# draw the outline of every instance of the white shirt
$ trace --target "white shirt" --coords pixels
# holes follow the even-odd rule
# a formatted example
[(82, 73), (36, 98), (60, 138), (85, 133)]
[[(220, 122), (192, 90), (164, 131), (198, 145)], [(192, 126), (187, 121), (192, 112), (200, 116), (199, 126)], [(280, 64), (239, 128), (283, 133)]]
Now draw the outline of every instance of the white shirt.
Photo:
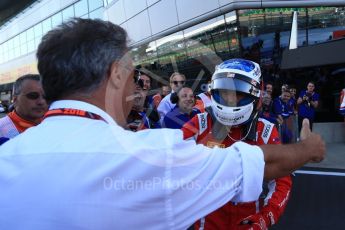
[(263, 154), (260, 148), (239, 142), (227, 149), (215, 148), (211, 149), (201, 145), (196, 145), (194, 141), (183, 141), (181, 130), (166, 129), (146, 130), (135, 133), (125, 130), (118, 126), (108, 114), (93, 105), (84, 102), (67, 100), (54, 102), (50, 108), (72, 108), (88, 111), (102, 116), (106, 121), (74, 116), (55, 116), (46, 118), (40, 125), (29, 129), (0, 147), (0, 229), (31, 229), (36, 230), (85, 229), (186, 229), (198, 219), (220, 207), (230, 200), (235, 202), (256, 200), (260, 194), (263, 177), (264, 165)]
[(177, 104), (173, 104), (170, 99), (172, 93), (171, 93), (167, 95), (162, 99), (157, 108), (158, 114), (159, 112), (160, 119), (160, 123), (163, 124), (163, 122), (165, 115), (173, 109), (176, 105)]

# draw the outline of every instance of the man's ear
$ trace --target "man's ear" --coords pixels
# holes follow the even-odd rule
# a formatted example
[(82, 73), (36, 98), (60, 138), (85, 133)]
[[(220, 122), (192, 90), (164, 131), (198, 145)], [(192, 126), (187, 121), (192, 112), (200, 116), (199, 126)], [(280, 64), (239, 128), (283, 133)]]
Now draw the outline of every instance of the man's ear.
[(122, 75), (121, 73), (121, 69), (119, 63), (115, 61), (116, 62), (113, 62), (110, 68), (109, 74), (108, 77), (108, 84), (111, 84), (115, 89), (119, 89), (123, 83)]

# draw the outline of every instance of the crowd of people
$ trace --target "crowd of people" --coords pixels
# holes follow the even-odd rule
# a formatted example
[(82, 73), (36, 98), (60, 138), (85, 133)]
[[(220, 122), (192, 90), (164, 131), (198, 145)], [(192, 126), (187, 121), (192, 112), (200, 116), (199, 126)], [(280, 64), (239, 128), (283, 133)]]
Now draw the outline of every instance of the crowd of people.
[(279, 127), (280, 135), (283, 143), (289, 143), (297, 141), (298, 137), (296, 134), (301, 130), (302, 122), (304, 118), (309, 119), (310, 123), (310, 127), (312, 130), (312, 126), (315, 116), (315, 111), (318, 106), (319, 100), (319, 94), (315, 92), (315, 82), (308, 82), (306, 90), (302, 90), (297, 97), (297, 92), (295, 86), (291, 85), (283, 84), (281, 88), (281, 92), (279, 96), (273, 99), (272, 98), (273, 92), (273, 88), (272, 84), (268, 83), (266, 85), (266, 91), (263, 96), (263, 107), (260, 116), (270, 121), (275, 124)]
[[(170, 85), (173, 91), (156, 106), (152, 106), (159, 114), (160, 125), (152, 128), (162, 127), (176, 129), (182, 129), (185, 139), (194, 138), (197, 143), (201, 143), (209, 147), (227, 147), (238, 141), (243, 141), (253, 144), (261, 145), (266, 144), (290, 143), (295, 142), (299, 139), (298, 134), (302, 127), (302, 120), (307, 117), (311, 130), (315, 114), (315, 110), (318, 106), (319, 96), (315, 91), (315, 83), (311, 82), (307, 83), (307, 89), (302, 91), (297, 95), (296, 86), (284, 84), (281, 86), (280, 95), (273, 99), (274, 88), (272, 83), (266, 83), (263, 92), (260, 87), (262, 83), (261, 74), (251, 75), (245, 69), (253, 65), (253, 73), (260, 73), (260, 68), (256, 63), (242, 59), (230, 59), (217, 66), (210, 83), (208, 92), (194, 95), (193, 90), (185, 85), (186, 78), (183, 74), (176, 72), (170, 76)], [(264, 223), (267, 228), (277, 222), (287, 203), (291, 186), (291, 178), (285, 177), (268, 182), (274, 185), (272, 191), (268, 190), (272, 195), (264, 201), (266, 205), (259, 208), (263, 210), (258, 212), (253, 208), (247, 208), (251, 204), (245, 203), (246, 209), (240, 204), (229, 203), (205, 217), (195, 225), (197, 229), (235, 229), (239, 219), (252, 215), (251, 222)], [(142, 116), (141, 124), (146, 124), (146, 116)], [(246, 82), (241, 78), (249, 78)], [(140, 127), (148, 128), (147, 124)], [(261, 197), (265, 200), (265, 194)], [(278, 204), (284, 200), (284, 204)], [(255, 201), (251, 206), (255, 207)], [(257, 85), (253, 85), (254, 80)]]
[[(159, 92), (153, 96), (145, 96), (149, 87), (137, 87), (139, 91), (146, 92), (144, 96), (141, 96), (141, 108), (142, 116), (135, 116), (141, 118), (136, 120), (140, 127), (132, 130), (140, 130), (146, 128), (159, 128), (163, 127), (170, 128), (180, 128), (194, 116), (198, 113), (204, 112), (206, 108), (212, 106), (211, 99), (211, 94), (207, 92), (195, 95), (192, 89), (185, 85), (186, 78), (182, 73), (175, 72), (170, 77), (170, 86), (162, 86), (162, 89), (171, 87), (172, 91), (161, 95)], [(275, 124), (278, 129), (279, 136), (283, 143), (289, 143), (296, 142), (302, 126), (302, 122), (304, 118), (309, 119), (311, 130), (315, 115), (315, 110), (317, 109), (319, 101), (319, 94), (315, 92), (315, 83), (310, 81), (307, 85), (307, 89), (297, 93), (296, 86), (285, 84), (281, 85), (280, 95), (275, 98), (272, 98), (275, 93), (276, 95), (278, 90), (273, 88), (273, 84), (269, 82), (264, 84), (266, 89), (261, 92), (262, 103), (258, 112), (258, 116)], [(131, 113), (129, 122), (132, 128), (132, 115)], [(139, 97), (142, 93), (137, 92), (138, 97), (136, 100), (140, 101)], [(148, 119), (147, 114), (155, 118), (153, 119)], [(148, 75), (141, 75), (149, 79)], [(135, 101), (134, 111), (137, 104)], [(156, 125), (147, 125), (151, 123)]]
[[(291, 97), (292, 88), (285, 86), (279, 98), (272, 99), (270, 86), (266, 83), (266, 92), (261, 89), (262, 84), (260, 66), (254, 62), (242, 59), (231, 59), (220, 63), (215, 69), (207, 92), (195, 96), (193, 90), (186, 85), (186, 76), (175, 71), (170, 78), (170, 94), (168, 86), (163, 86), (161, 92), (150, 95), (151, 77), (142, 70), (134, 68), (128, 52), (126, 30), (107, 21), (84, 19), (73, 19), (48, 32), (42, 39), (37, 52), (39, 76), (24, 76), (18, 79), (15, 85), (14, 111), (0, 121), (0, 133), (4, 143), (0, 147), (0, 229), (7, 229), (122, 229), (186, 229), (190, 227), (198, 229), (266, 229), (276, 223), (283, 212), (288, 201), (292, 184), (290, 173), (309, 162), (319, 162), (324, 158), (325, 145), (320, 136), (311, 132), (310, 128), (318, 99), (312, 83), (297, 98)], [(277, 127), (297, 110), (303, 119), (299, 143), (280, 146), (281, 140)]]

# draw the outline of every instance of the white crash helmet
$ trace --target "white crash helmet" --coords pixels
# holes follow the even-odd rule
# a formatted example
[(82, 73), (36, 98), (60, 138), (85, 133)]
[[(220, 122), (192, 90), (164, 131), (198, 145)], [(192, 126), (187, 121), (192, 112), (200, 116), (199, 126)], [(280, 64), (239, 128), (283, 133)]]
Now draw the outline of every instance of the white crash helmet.
[[(221, 63), (220, 65), (216, 66), (216, 69), (213, 75), (209, 90), (211, 94), (211, 104), (213, 113), (216, 119), (222, 124), (228, 126), (234, 126), (243, 124), (251, 120), (257, 111), (257, 104), (260, 98), (261, 92), (260, 88), (261, 76), (260, 66), (256, 63), (248, 60), (240, 59), (231, 59)], [(221, 96), (220, 93), (221, 90), (228, 90), (242, 93), (246, 96), (235, 105), (229, 106)]]

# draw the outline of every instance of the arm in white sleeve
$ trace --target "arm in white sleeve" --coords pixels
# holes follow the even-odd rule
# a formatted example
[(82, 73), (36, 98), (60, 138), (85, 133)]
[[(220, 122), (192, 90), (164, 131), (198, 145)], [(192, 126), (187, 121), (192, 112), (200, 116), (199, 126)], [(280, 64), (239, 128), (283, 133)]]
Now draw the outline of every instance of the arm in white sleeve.
[[(190, 143), (177, 146), (181, 148), (174, 151), (171, 170), (168, 174), (171, 175), (171, 188), (168, 189), (167, 203), (171, 205), (171, 218), (178, 224), (177, 229), (182, 229), (189, 226), (196, 220), (215, 210), (231, 200), (235, 202), (245, 202), (257, 200), (262, 190), (262, 186), (264, 171), (264, 159), (262, 150), (258, 147), (245, 144), (241, 142), (235, 144), (231, 147), (225, 149), (217, 148), (210, 149), (201, 145), (191, 144), (195, 141), (189, 141)], [(188, 212), (188, 218), (185, 217)]]

